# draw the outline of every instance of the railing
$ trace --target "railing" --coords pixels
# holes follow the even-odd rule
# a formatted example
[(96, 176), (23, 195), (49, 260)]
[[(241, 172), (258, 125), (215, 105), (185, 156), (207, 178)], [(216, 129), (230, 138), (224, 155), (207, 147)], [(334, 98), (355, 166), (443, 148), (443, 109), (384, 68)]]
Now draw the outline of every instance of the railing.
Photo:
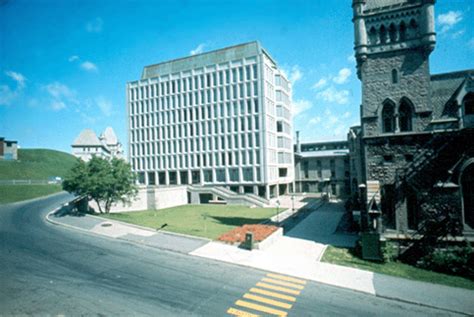
[(0, 185), (39, 185), (56, 184), (60, 184), (61, 182), (54, 180), (0, 180)]
[(200, 192), (205, 191), (217, 195), (226, 200), (234, 200), (239, 199), (244, 200), (252, 204), (262, 207), (269, 204), (268, 201), (260, 197), (256, 196), (252, 194), (239, 194), (225, 188), (221, 187), (202, 186), (188, 185), (188, 188), (192, 191), (196, 191)]

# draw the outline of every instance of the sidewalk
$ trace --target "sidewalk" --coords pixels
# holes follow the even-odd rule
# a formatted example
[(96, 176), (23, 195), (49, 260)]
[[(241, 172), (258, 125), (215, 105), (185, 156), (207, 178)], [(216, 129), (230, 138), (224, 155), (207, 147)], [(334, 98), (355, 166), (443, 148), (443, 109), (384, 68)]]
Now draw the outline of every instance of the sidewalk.
[[(471, 315), (474, 311), (474, 291), (463, 289), (393, 277), (367, 271), (320, 262), (327, 244), (294, 237), (284, 236), (265, 250), (244, 250), (237, 247), (205, 239), (165, 232), (160, 232), (150, 229), (89, 215), (79, 217), (70, 215), (58, 216), (52, 212), (47, 216), (47, 220), (53, 223), (109, 237), (142, 244), (160, 249), (164, 249), (234, 264), (246, 266), (305, 279), (370, 294), (377, 296), (436, 308), (452, 312), (456, 312)], [(290, 230), (300, 234), (313, 229), (308, 223), (314, 223), (316, 216), (307, 218)]]

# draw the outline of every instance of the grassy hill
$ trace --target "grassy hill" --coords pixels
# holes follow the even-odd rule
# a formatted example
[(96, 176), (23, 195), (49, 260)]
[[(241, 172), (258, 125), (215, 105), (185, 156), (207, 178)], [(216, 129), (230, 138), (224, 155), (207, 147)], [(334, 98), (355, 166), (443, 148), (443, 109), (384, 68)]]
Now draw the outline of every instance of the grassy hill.
[(18, 161), (0, 161), (0, 179), (13, 179), (20, 180), (24, 179), (43, 180), (53, 176), (59, 176), (63, 178), (65, 176), (75, 163), (77, 159), (70, 154), (58, 151), (43, 149), (18, 149)]

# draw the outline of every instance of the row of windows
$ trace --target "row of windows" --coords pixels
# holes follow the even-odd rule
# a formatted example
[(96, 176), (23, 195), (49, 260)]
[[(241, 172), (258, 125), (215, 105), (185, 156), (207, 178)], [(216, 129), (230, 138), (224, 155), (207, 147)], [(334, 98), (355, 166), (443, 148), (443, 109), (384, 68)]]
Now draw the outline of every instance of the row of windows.
[(404, 41), (408, 38), (414, 37), (418, 35), (418, 26), (417, 22), (413, 18), (409, 23), (408, 28), (404, 21), (401, 21), (399, 25), (392, 23), (389, 25), (388, 29), (382, 24), (377, 30), (373, 25), (369, 31), (369, 44), (373, 45), (391, 43), (395, 43), (400, 41)]
[(143, 170), (159, 170), (181, 168), (201, 168), (221, 166), (242, 166), (249, 165), (251, 166), (260, 164), (260, 152), (257, 150), (253, 150), (249, 151), (242, 151), (220, 152), (183, 155), (167, 155), (159, 157), (147, 157), (133, 158), (131, 159), (133, 168), (134, 171)]
[(130, 114), (136, 114), (149, 112), (153, 112), (171, 109), (175, 109), (198, 105), (203, 105), (245, 98), (254, 97), (258, 96), (258, 82), (254, 81), (253, 83), (249, 83), (231, 86), (212, 89), (202, 90), (198, 92), (184, 94), (180, 95), (163, 97), (147, 100), (134, 102), (130, 102)]
[(382, 131), (385, 133), (390, 133), (394, 132), (399, 131), (403, 132), (412, 131), (412, 118), (413, 106), (411, 102), (407, 97), (403, 97), (400, 102), (398, 109), (394, 102), (390, 100), (386, 100), (383, 105), (382, 114)]
[(142, 129), (131, 129), (131, 141), (133, 142), (168, 139), (185, 138), (195, 136), (203, 136), (220, 134), (256, 131), (260, 130), (259, 120), (259, 116), (246, 116), (248, 117), (243, 117), (224, 120), (209, 120), (198, 123), (191, 124), (171, 125), (154, 128)]
[(223, 104), (217, 104), (205, 106), (188, 108), (186, 109), (155, 112), (150, 114), (132, 115), (130, 120), (131, 128), (144, 127), (169, 124), (188, 122), (191, 122), (195, 120), (201, 120), (215, 118), (219, 118), (255, 114), (259, 113), (259, 107), (258, 98), (253, 99), (241, 100), (240, 102), (236, 102)]
[(161, 96), (185, 92), (202, 89), (210, 87), (222, 86), (222, 85), (258, 79), (257, 66), (258, 65), (254, 64), (243, 67), (233, 68), (229, 70), (214, 72), (195, 76), (181, 79), (177, 79), (140, 87), (130, 88), (130, 101), (146, 99)]
[(151, 142), (143, 143), (131, 143), (131, 156), (156, 155), (160, 155), (178, 153), (183, 153), (220, 150), (228, 150), (258, 147), (260, 146), (259, 133), (249, 133), (247, 134), (239, 134), (229, 135), (226, 137), (222, 136), (193, 138), (180, 140)]

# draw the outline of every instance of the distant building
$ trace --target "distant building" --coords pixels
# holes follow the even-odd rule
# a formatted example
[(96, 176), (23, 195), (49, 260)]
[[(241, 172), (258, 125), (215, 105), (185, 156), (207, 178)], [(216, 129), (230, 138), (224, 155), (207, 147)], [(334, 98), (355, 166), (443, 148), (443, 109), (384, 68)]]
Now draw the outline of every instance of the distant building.
[(291, 91), (290, 83), (276, 63), (257, 41), (144, 67), (141, 79), (127, 84), (127, 100), (130, 147), (130, 161), (142, 184), (151, 185), (185, 185), (189, 184), (226, 187), (235, 192), (256, 194), (267, 199), (289, 192), (294, 179), (293, 150), (292, 142)]
[(295, 188), (296, 192), (324, 193), (342, 197), (350, 194), (350, 177), (349, 154), (348, 142), (344, 140), (341, 141), (311, 142), (300, 144), (298, 141), (295, 150)]
[(118, 140), (113, 129), (111, 127), (107, 127), (105, 131), (98, 137), (92, 129), (84, 129), (75, 140), (72, 145), (72, 154), (77, 157), (87, 162), (94, 156), (105, 158), (110, 158), (114, 157), (119, 158), (123, 158), (123, 153), (122, 144)]
[(18, 159), (17, 148), (17, 141), (5, 140), (5, 138), (4, 137), (0, 137), (0, 160), (16, 160)]

